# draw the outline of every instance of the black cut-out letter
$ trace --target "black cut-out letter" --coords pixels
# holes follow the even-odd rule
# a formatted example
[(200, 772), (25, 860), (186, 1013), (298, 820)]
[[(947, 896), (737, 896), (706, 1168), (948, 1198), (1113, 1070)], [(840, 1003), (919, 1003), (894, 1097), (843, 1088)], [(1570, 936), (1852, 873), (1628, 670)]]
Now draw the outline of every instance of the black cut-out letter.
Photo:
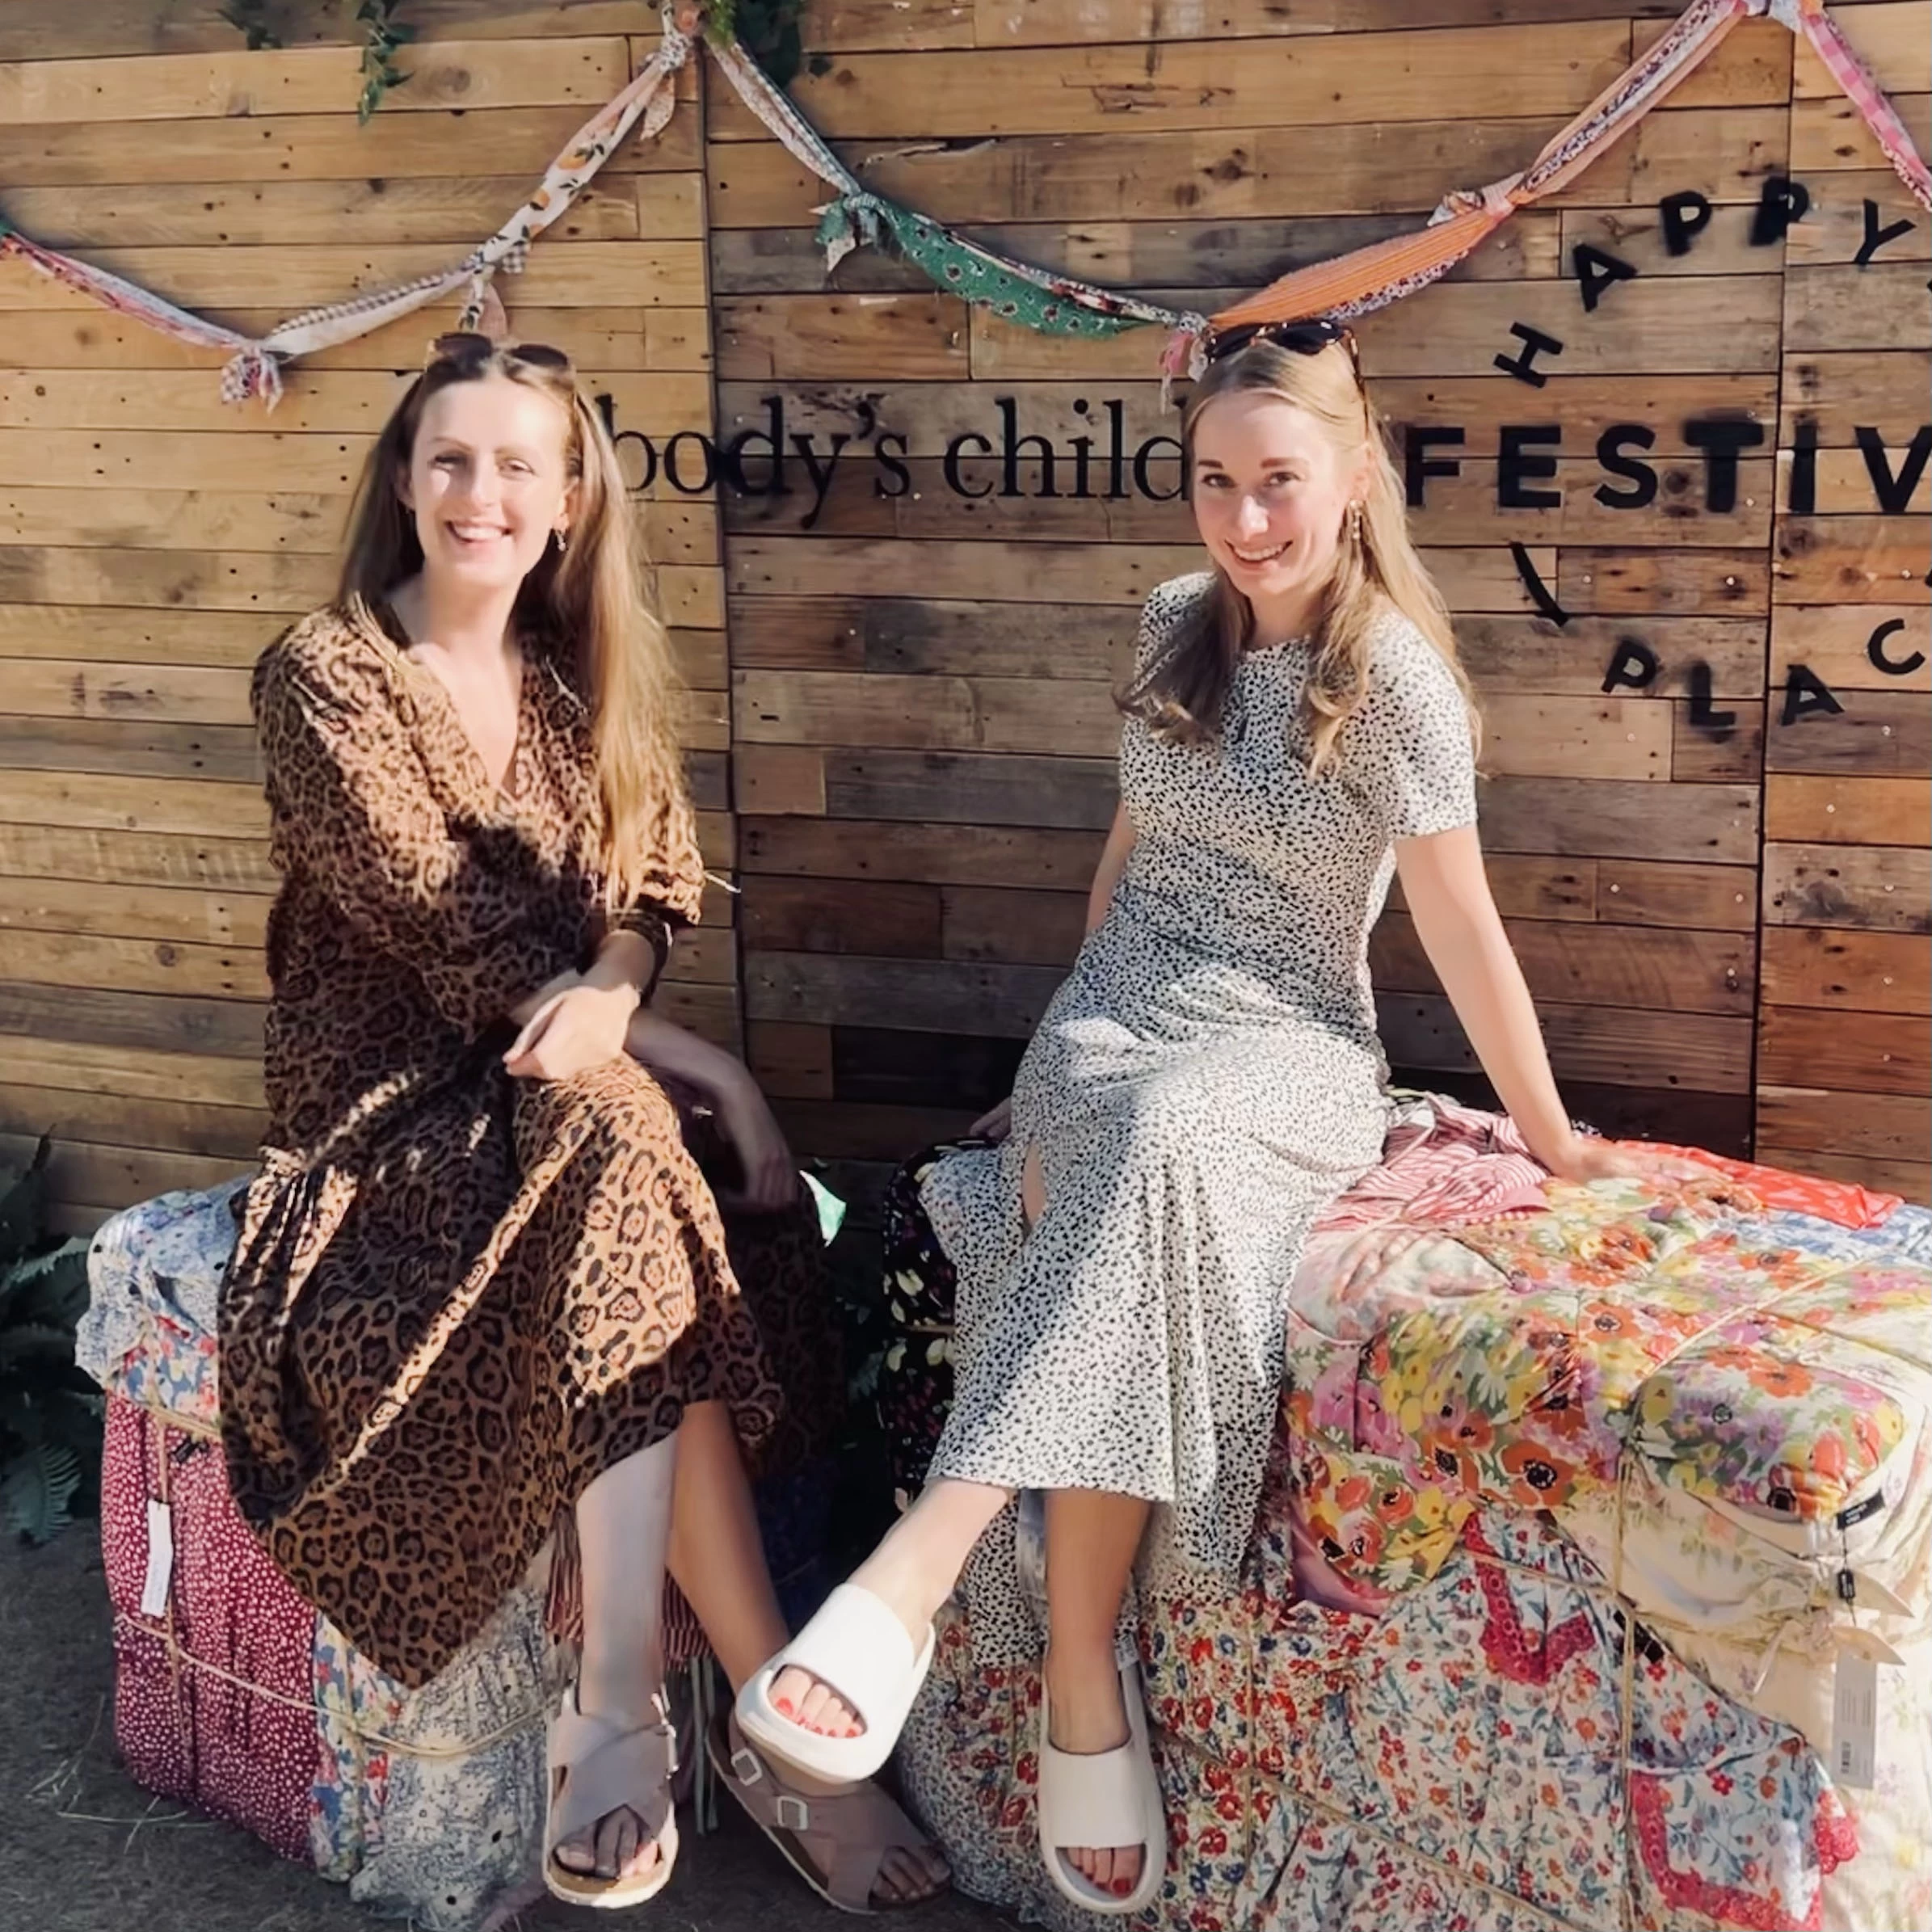
[(1617, 639), (1617, 651), (1606, 670), (1601, 688), (1606, 695), (1618, 688), (1644, 689), (1656, 680), (1661, 667), (1656, 654), (1645, 642), (1631, 636)]
[(1500, 508), (1557, 508), (1562, 504), (1560, 491), (1527, 487), (1530, 479), (1553, 479), (1557, 474), (1557, 457), (1534, 446), (1561, 443), (1561, 425), (1553, 424), (1505, 425), (1500, 429), (1497, 475), (1497, 500)]
[[(615, 398), (607, 392), (596, 394), (594, 402), (619, 460), (620, 473), (624, 474), (627, 490), (640, 490), (650, 487), (655, 480), (658, 470), (658, 457), (654, 444), (638, 431), (617, 429)], [(633, 485), (623, 469), (624, 447), (627, 441), (637, 441), (642, 453), (642, 467), (639, 481)]]
[(1642, 423), (1619, 423), (1609, 426), (1598, 438), (1596, 452), (1599, 464), (1611, 474), (1627, 479), (1631, 487), (1617, 490), (1607, 483), (1598, 484), (1594, 493), (1597, 500), (1607, 507), (1632, 510), (1649, 505), (1657, 495), (1658, 479), (1653, 466), (1626, 454), (1626, 445), (1647, 449), (1655, 445), (1655, 431)]
[(1406, 503), (1409, 508), (1425, 507), (1426, 482), (1429, 478), (1455, 476), (1460, 473), (1459, 459), (1436, 457), (1428, 453), (1433, 447), (1459, 447), (1465, 443), (1465, 431), (1459, 427), (1408, 425), (1404, 430), (1404, 465)]
[[(995, 486), (990, 482), (977, 490), (967, 485), (959, 465), (962, 454), (976, 454), (990, 457), (995, 452), (991, 441), (977, 431), (962, 431), (952, 437), (945, 446), (942, 462), (942, 474), (949, 489), (961, 497), (974, 499), (991, 496)], [(967, 451), (968, 444), (978, 445), (977, 451)]]
[(1810, 207), (1810, 194), (1803, 183), (1782, 175), (1772, 175), (1764, 183), (1748, 240), (1753, 247), (1772, 245), (1782, 239), (1793, 225), (1804, 217)]
[(1029, 494), (1040, 498), (1058, 498), (1060, 494), (1056, 484), (1056, 453), (1051, 442), (1043, 436), (1018, 434), (1017, 398), (1002, 396), (994, 400), (1002, 419), (1002, 482), (999, 494), (1004, 498), (1016, 498), (1029, 493), (1022, 490), (1019, 474), (1021, 461), (1038, 460), (1040, 471), (1040, 487)]
[(878, 436), (874, 446), (875, 460), (883, 475), (874, 478), (874, 497), (888, 499), (899, 498), (910, 493), (911, 474), (905, 461), (909, 441), (903, 432), (886, 432)]
[[(1134, 451), (1132, 469), (1135, 489), (1141, 496), (1156, 502), (1172, 501), (1181, 496), (1186, 482), (1177, 465), (1185, 459), (1183, 445), (1175, 438), (1158, 435), (1147, 440)], [(1151, 478), (1151, 461), (1164, 446), (1172, 452), (1177, 465), (1176, 481), (1172, 489), (1163, 490), (1155, 489)]]
[(1734, 511), (1736, 504), (1739, 460), (1741, 451), (1762, 445), (1766, 437), (1763, 424), (1741, 417), (1727, 416), (1692, 419), (1685, 425), (1685, 439), (1690, 447), (1704, 452), (1706, 476), (1705, 507), (1715, 515)]
[(1561, 628), (1569, 622), (1569, 613), (1564, 610), (1540, 575), (1526, 546), (1519, 541), (1512, 541), (1509, 546), (1514, 566), (1524, 588), (1541, 613)]
[(1787, 508), (1793, 515), (1811, 515), (1816, 511), (1816, 483), (1817, 461), (1818, 427), (1816, 417), (1806, 414), (1795, 418), (1793, 431), (1792, 457), (1788, 483)]
[(1572, 253), (1572, 272), (1577, 279), (1585, 313), (1594, 313), (1606, 290), (1618, 282), (1635, 278), (1639, 271), (1634, 266), (1586, 242), (1576, 244)]
[(1787, 727), (1805, 716), (1841, 714), (1844, 708), (1824, 681), (1804, 665), (1795, 663), (1788, 668), (1780, 724)]
[(1932, 453), (1932, 425), (1922, 425), (1915, 432), (1912, 442), (1896, 474), (1892, 469), (1888, 448), (1881, 431), (1875, 427), (1857, 426), (1854, 431), (1881, 512), (1895, 515), (1905, 513)]
[(1927, 662), (1925, 652), (1915, 650), (1906, 659), (1892, 659), (1884, 650), (1886, 639), (1906, 628), (1903, 619), (1895, 617), (1880, 623), (1872, 632), (1867, 641), (1867, 655), (1875, 668), (1890, 676), (1906, 676), (1916, 671)]
[(1911, 219), (1902, 219), (1880, 227), (1880, 207), (1874, 199), (1865, 198), (1863, 204), (1863, 237), (1854, 258), (1854, 265), (1862, 268), (1868, 265), (1879, 249), (1908, 233), (1917, 225)]
[(1700, 662), (1693, 665), (1690, 674), (1691, 701), (1689, 722), (1720, 742), (1732, 735), (1737, 719), (1733, 711), (1718, 712), (1713, 708), (1714, 676), (1710, 664)]
[(1661, 226), (1668, 255), (1680, 258), (1689, 252), (1694, 238), (1708, 225), (1713, 213), (1710, 200), (1698, 191), (1689, 190), (1670, 195), (1658, 203)]
[(1531, 326), (1520, 322), (1511, 324), (1510, 333), (1526, 345), (1513, 358), (1500, 353), (1493, 360), (1493, 367), (1533, 386), (1543, 387), (1547, 380), (1547, 373), (1534, 367), (1534, 358), (1540, 353), (1557, 356), (1563, 352), (1564, 343)]
[[(743, 496), (784, 496), (792, 493), (786, 478), (786, 433), (782, 395), (772, 395), (760, 400), (767, 414), (766, 427), (742, 429), (726, 442), (720, 451), (720, 472), (727, 487)], [(753, 458), (767, 465), (763, 483), (754, 483), (747, 461)], [(767, 449), (757, 452), (752, 447), (755, 442), (764, 442)]]

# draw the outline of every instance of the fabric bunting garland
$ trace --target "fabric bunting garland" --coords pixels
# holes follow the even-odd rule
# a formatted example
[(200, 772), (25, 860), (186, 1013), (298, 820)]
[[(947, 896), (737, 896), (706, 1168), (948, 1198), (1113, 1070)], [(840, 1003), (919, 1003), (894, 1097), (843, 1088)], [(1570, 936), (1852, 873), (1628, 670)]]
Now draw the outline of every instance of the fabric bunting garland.
[[(857, 246), (886, 246), (915, 266), (937, 288), (1040, 334), (1096, 339), (1150, 325), (1169, 332), (1162, 366), (1168, 377), (1198, 370), (1215, 330), (1321, 316), (1345, 320), (1371, 312), (1439, 279), (1522, 208), (1565, 186), (1669, 94), (1746, 18), (1773, 17), (1808, 43), (1854, 104), (1899, 177), (1920, 206), (1932, 210), (1932, 177), (1899, 115), (1820, 0), (1694, 0), (1670, 29), (1541, 150), (1522, 171), (1479, 189), (1452, 192), (1422, 228), (1288, 273), (1250, 297), (1212, 316), (1174, 309), (1011, 259), (869, 190), (734, 38), (705, 40), (715, 63), (751, 111), (792, 155), (835, 192), (818, 214), (828, 271)], [(278, 401), (284, 362), (365, 335), (460, 290), (466, 290), (462, 326), (501, 318), (493, 278), (523, 267), (530, 243), (562, 215), (631, 133), (655, 140), (675, 111), (674, 80), (703, 31), (696, 0), (666, 7), (662, 44), (629, 84), (579, 130), (530, 196), (496, 233), (447, 270), (301, 314), (255, 339), (198, 316), (116, 276), (35, 242), (0, 217), (0, 259), (11, 256), (113, 311), (185, 343), (229, 352), (221, 381), (224, 399)]]
[(258, 339), (214, 324), (105, 271), (36, 245), (0, 217), (0, 259), (10, 254), (100, 305), (185, 343), (230, 351), (222, 376), (222, 396), (232, 402), (259, 396), (271, 409), (281, 394), (280, 366), (285, 360), (362, 337), (465, 288), (468, 291), (461, 326), (472, 328), (486, 314), (495, 273), (520, 271), (531, 242), (562, 215), (635, 127), (645, 139), (655, 139), (670, 120), (676, 99), (668, 82), (688, 57), (692, 42), (667, 15), (661, 46), (630, 82), (583, 127), (550, 165), (538, 187), (498, 231), (450, 269), (300, 314)]
[(821, 209), (818, 238), (826, 254), (828, 272), (855, 247), (890, 241), (894, 250), (920, 268), (936, 286), (1039, 333), (1105, 337), (1149, 323), (1172, 329), (1206, 326), (1204, 320), (1019, 262), (974, 243), (942, 225), (873, 194), (853, 176), (793, 102), (735, 44), (713, 47), (713, 57), (747, 107), (798, 161), (837, 191), (837, 198)]

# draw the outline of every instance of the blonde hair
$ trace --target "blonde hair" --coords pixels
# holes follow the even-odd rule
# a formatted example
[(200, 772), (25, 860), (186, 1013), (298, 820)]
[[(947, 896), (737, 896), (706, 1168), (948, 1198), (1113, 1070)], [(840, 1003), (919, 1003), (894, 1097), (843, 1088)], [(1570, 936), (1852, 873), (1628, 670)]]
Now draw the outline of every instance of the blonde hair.
[(452, 384), (499, 377), (541, 392), (566, 414), (565, 464), (577, 492), (567, 549), (549, 548), (520, 586), (512, 619), (526, 647), (545, 653), (589, 709), (600, 797), (607, 902), (612, 909), (629, 902), (653, 862), (655, 831), (667, 802), (683, 797), (685, 784), (674, 724), (678, 691), (667, 630), (652, 604), (619, 461), (599, 415), (581, 392), (568, 361), (557, 351), (533, 350), (526, 361), (514, 345), (483, 346), (477, 353), (438, 355), (405, 394), (371, 449), (358, 485), (339, 583), (341, 601), (382, 600), (424, 565), (414, 516), (399, 493), (428, 399)]
[[(1472, 741), (1479, 735), (1478, 719), (1444, 600), (1419, 558), (1408, 533), (1402, 486), (1387, 449), (1382, 423), (1364, 391), (1346, 343), (1333, 342), (1312, 355), (1296, 352), (1262, 339), (1211, 364), (1190, 397), (1183, 419), (1184, 471), (1190, 490), (1194, 439), (1203, 413), (1218, 398), (1238, 393), (1271, 396), (1303, 410), (1319, 423), (1345, 462), (1364, 461), (1359, 523), (1348, 517), (1340, 536), (1336, 568), (1320, 606), (1302, 714), (1311, 740), (1308, 772), (1317, 776), (1334, 762), (1340, 732), (1368, 695), (1370, 658), (1376, 628), (1391, 611), (1406, 617), (1442, 655), (1470, 706)], [(1172, 743), (1204, 743), (1218, 737), (1226, 700), (1243, 652), (1254, 642), (1255, 617), (1252, 605), (1217, 565), (1210, 594), (1185, 625), (1176, 647), (1139, 675), (1120, 695), (1120, 706)]]

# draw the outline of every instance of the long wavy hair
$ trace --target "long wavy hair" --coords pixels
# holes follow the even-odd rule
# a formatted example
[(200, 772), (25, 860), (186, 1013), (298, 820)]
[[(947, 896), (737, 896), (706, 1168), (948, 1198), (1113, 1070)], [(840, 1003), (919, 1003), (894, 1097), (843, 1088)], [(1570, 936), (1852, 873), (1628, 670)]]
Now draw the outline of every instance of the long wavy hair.
[(545, 654), (589, 709), (603, 819), (604, 868), (612, 906), (628, 903), (650, 859), (651, 829), (668, 800), (682, 795), (684, 782), (675, 728), (679, 694), (666, 629), (654, 607), (618, 461), (598, 412), (583, 395), (567, 360), (556, 351), (533, 350), (527, 360), (515, 345), (474, 344), (470, 352), (437, 356), (410, 387), (379, 435), (360, 478), (339, 586), (343, 604), (376, 602), (423, 567), (415, 520), (399, 493), (428, 399), (452, 384), (499, 377), (537, 390), (555, 401), (566, 418), (565, 462), (577, 495), (566, 550), (549, 546), (520, 586), (512, 618), (524, 646)]
[[(1408, 533), (1404, 494), (1380, 422), (1362, 385), (1353, 357), (1341, 341), (1304, 355), (1259, 339), (1210, 366), (1190, 396), (1183, 419), (1184, 473), (1190, 491), (1195, 439), (1202, 416), (1216, 399), (1235, 394), (1261, 394), (1294, 405), (1315, 419), (1345, 465), (1366, 459), (1358, 526), (1340, 502), (1335, 507), (1340, 529), (1336, 567), (1320, 604), (1302, 715), (1310, 740), (1309, 772), (1318, 776), (1335, 761), (1341, 729), (1367, 697), (1371, 644), (1376, 626), (1392, 610), (1408, 618), (1442, 654), (1470, 705), (1472, 742), (1480, 726), (1444, 600), (1419, 558)], [(1256, 618), (1248, 600), (1217, 565), (1212, 590), (1171, 650), (1119, 693), (1119, 705), (1171, 743), (1213, 743), (1219, 735), (1227, 697), (1243, 653), (1255, 641)]]

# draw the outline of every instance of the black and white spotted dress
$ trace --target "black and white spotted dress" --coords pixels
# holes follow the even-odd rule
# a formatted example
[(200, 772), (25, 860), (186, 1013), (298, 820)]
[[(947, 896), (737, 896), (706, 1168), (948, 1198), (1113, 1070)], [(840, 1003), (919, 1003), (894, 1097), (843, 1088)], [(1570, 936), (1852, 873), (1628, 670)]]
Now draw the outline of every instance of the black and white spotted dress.
[[(1252, 1526), (1284, 1359), (1286, 1297), (1307, 1231), (1324, 1206), (1379, 1159), (1389, 1109), (1366, 953), (1393, 872), (1392, 841), (1473, 823), (1476, 808), (1469, 715), (1449, 667), (1413, 625), (1391, 612), (1374, 635), (1366, 700), (1345, 726), (1336, 764), (1311, 781), (1301, 704), (1310, 646), (1297, 642), (1248, 653), (1236, 673), (1216, 747), (1168, 746), (1133, 719), (1123, 726), (1120, 786), (1137, 838), (1113, 901), (1033, 1038), (1015, 1083), (1011, 1138), (1001, 1148), (949, 1156), (928, 1176), (921, 1198), (958, 1273), (956, 1401), (929, 1473), (1028, 1491), (1067, 1487), (1139, 1496), (1160, 1505), (1142, 1564), (1236, 1569)], [(982, 1664), (1017, 1663), (1038, 1655), (1039, 1630), (1017, 1564), (1008, 1517), (983, 1538), (961, 1588)], [(1138, 653), (1143, 666), (1158, 661), (1211, 586), (1206, 573), (1164, 584), (1145, 605)], [(1033, 1144), (1041, 1150), (1046, 1211), (1029, 1235), (1018, 1210), (1021, 1162)]]

